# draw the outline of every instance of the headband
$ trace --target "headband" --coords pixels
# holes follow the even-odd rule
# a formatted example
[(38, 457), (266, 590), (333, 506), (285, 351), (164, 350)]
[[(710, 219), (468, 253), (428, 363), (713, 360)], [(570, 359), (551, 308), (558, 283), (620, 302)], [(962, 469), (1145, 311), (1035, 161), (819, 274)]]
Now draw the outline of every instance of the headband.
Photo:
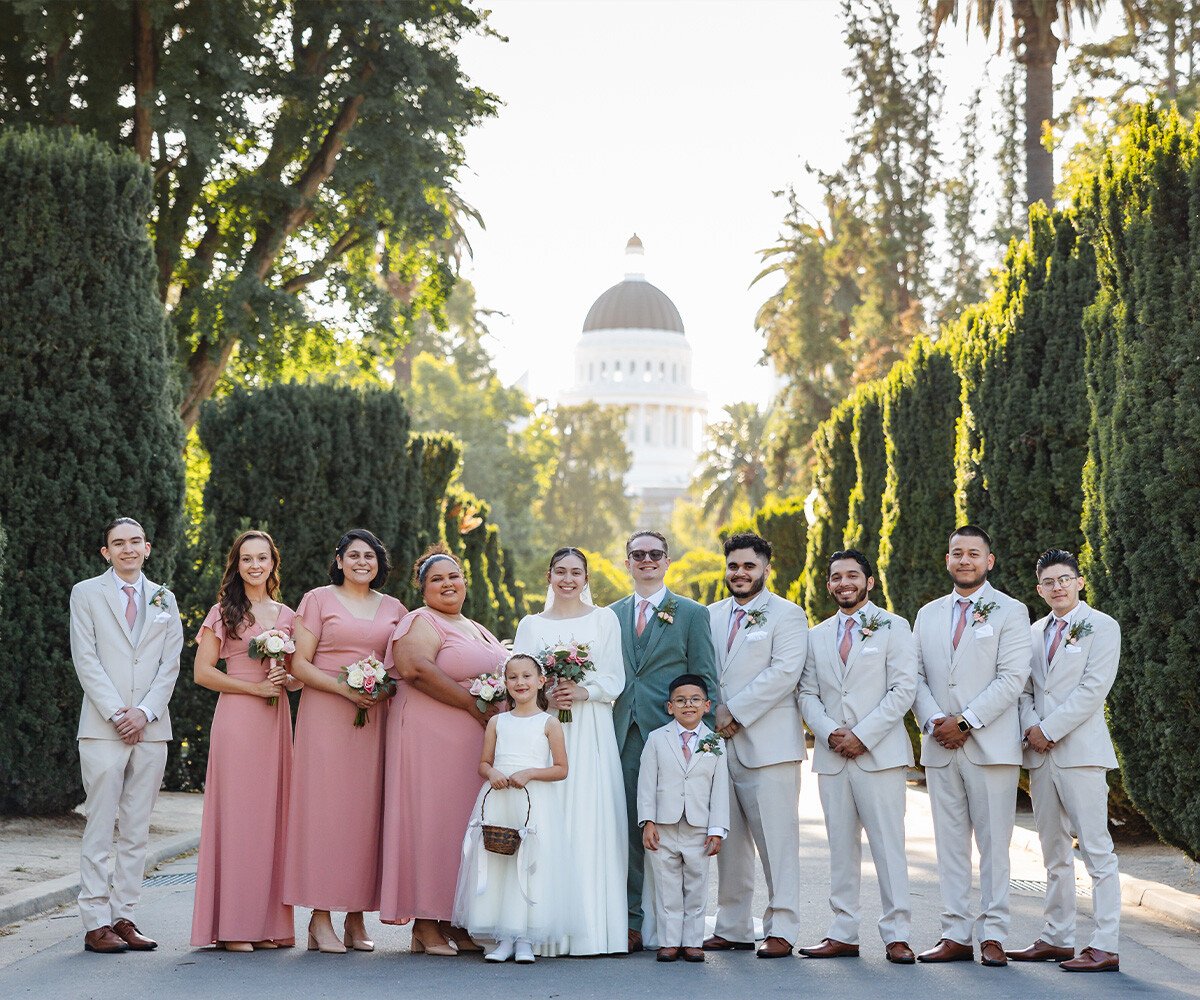
[(443, 553), (435, 553), (425, 560), (418, 571), (418, 582), (420, 586), (424, 586), (425, 579), (430, 566), (437, 561), (446, 560), (453, 562), (458, 566), (458, 562), (453, 556)]

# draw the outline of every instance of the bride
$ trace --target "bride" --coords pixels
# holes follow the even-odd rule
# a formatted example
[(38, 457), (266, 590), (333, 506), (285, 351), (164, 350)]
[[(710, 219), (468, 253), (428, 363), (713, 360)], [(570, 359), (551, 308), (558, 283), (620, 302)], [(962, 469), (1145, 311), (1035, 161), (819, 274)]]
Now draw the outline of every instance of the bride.
[(571, 709), (573, 720), (564, 725), (569, 771), (562, 785), (567, 838), (574, 858), (582, 920), (579, 932), (545, 948), (549, 954), (594, 955), (626, 952), (628, 946), (626, 880), (628, 857), (627, 816), (623, 780), (613, 721), (613, 703), (625, 687), (625, 675), (619, 622), (613, 611), (592, 605), (585, 554), (573, 546), (557, 550), (549, 560), (547, 604), (543, 613), (525, 616), (518, 626), (512, 650), (535, 655), (557, 643), (587, 643), (595, 669), (586, 673), (579, 684), (561, 680), (549, 691), (550, 709)]

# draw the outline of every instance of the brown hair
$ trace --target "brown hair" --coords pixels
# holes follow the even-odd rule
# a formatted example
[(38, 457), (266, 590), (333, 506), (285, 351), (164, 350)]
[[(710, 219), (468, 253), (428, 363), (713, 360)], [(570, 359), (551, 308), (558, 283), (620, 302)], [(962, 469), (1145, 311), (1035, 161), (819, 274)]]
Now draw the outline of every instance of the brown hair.
[(444, 544), (439, 542), (428, 547), (414, 563), (412, 582), (417, 589), (423, 591), (425, 570), (428, 563), (436, 557), (443, 557), (452, 560), (462, 570), (461, 564), (458, 559)]
[[(527, 653), (513, 653), (505, 662), (500, 675), (505, 678), (507, 691), (507, 667), (513, 660), (522, 659), (528, 660), (536, 666), (539, 676), (546, 678), (544, 666), (536, 657)], [(536, 698), (537, 705), (544, 711), (548, 710), (549, 704), (545, 691), (545, 685), (537, 691)], [(515, 708), (515, 702), (510, 694), (506, 696), (510, 709)]]
[(239, 570), (241, 548), (246, 541), (256, 539), (264, 540), (268, 544), (273, 563), (265, 584), (266, 596), (278, 601), (280, 593), (280, 555), (274, 540), (267, 532), (256, 530), (247, 530), (237, 537), (228, 553), (217, 598), (221, 619), (228, 637), (236, 639), (243, 624), (252, 625), (255, 621)]

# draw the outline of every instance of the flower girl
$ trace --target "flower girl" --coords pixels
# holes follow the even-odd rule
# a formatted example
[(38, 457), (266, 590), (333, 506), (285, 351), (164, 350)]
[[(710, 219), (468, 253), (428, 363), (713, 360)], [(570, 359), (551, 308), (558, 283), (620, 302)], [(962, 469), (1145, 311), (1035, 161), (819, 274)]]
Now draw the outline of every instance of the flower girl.
[(568, 770), (563, 726), (545, 712), (544, 677), (540, 664), (530, 655), (515, 654), (506, 663), (504, 674), (511, 711), (490, 718), (485, 734), (480, 773), (484, 779), (464, 841), (453, 914), (454, 925), (467, 928), (472, 937), (494, 940), (497, 946), (485, 956), (488, 961), (502, 962), (513, 956), (518, 963), (534, 963), (534, 947), (560, 939), (574, 929), (570, 866), (560, 799), (550, 783), (565, 779)]

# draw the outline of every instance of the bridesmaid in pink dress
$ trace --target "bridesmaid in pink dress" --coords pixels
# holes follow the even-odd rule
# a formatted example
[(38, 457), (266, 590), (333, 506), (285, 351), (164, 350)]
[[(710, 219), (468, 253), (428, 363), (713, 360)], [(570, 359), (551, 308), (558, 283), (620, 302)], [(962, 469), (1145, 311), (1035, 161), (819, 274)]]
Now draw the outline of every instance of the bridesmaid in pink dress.
[[(396, 598), (377, 592), (392, 568), (385, 548), (371, 532), (354, 528), (339, 539), (330, 573), (332, 584), (306, 593), (296, 612), (292, 671), (305, 685), (298, 709), (284, 885), (284, 901), (314, 910), (308, 928), (308, 947), (324, 952), (371, 951), (374, 947), (365, 930), (363, 913), (379, 910), (381, 819), (387, 705), (359, 695), (337, 679), (341, 669), (369, 655), (384, 661), (393, 630), (407, 611)], [(341, 941), (334, 931), (329, 911), (347, 912)], [(367, 724), (357, 729), (353, 724), (357, 708), (368, 709)]]
[(384, 809), (383, 863), (381, 921), (401, 924), (413, 918), (412, 951), (445, 956), (481, 950), (463, 929), (450, 926), (463, 840), (478, 791), (478, 770), (487, 720), (493, 712), (480, 713), (468, 689), (473, 677), (501, 669), (508, 652), (488, 630), (461, 615), (467, 587), (459, 563), (441, 548), (433, 548), (417, 561), (417, 580), (426, 606), (409, 613), (395, 630), (388, 670), (400, 679), (398, 694), (390, 710)]
[[(197, 684), (220, 693), (212, 723), (192, 925), (191, 944), (197, 947), (213, 944), (238, 952), (294, 945), (293, 909), (282, 902), (283, 859), (292, 757), (291, 717), (285, 692), (300, 686), (285, 670), (284, 661), (253, 660), (247, 651), (250, 640), (270, 628), (290, 633), (293, 611), (279, 602), (279, 553), (270, 535), (260, 531), (246, 531), (236, 539), (228, 555), (216, 605), (210, 610), (199, 632), (193, 675)], [(216, 666), (219, 659), (226, 661), (224, 673)]]

